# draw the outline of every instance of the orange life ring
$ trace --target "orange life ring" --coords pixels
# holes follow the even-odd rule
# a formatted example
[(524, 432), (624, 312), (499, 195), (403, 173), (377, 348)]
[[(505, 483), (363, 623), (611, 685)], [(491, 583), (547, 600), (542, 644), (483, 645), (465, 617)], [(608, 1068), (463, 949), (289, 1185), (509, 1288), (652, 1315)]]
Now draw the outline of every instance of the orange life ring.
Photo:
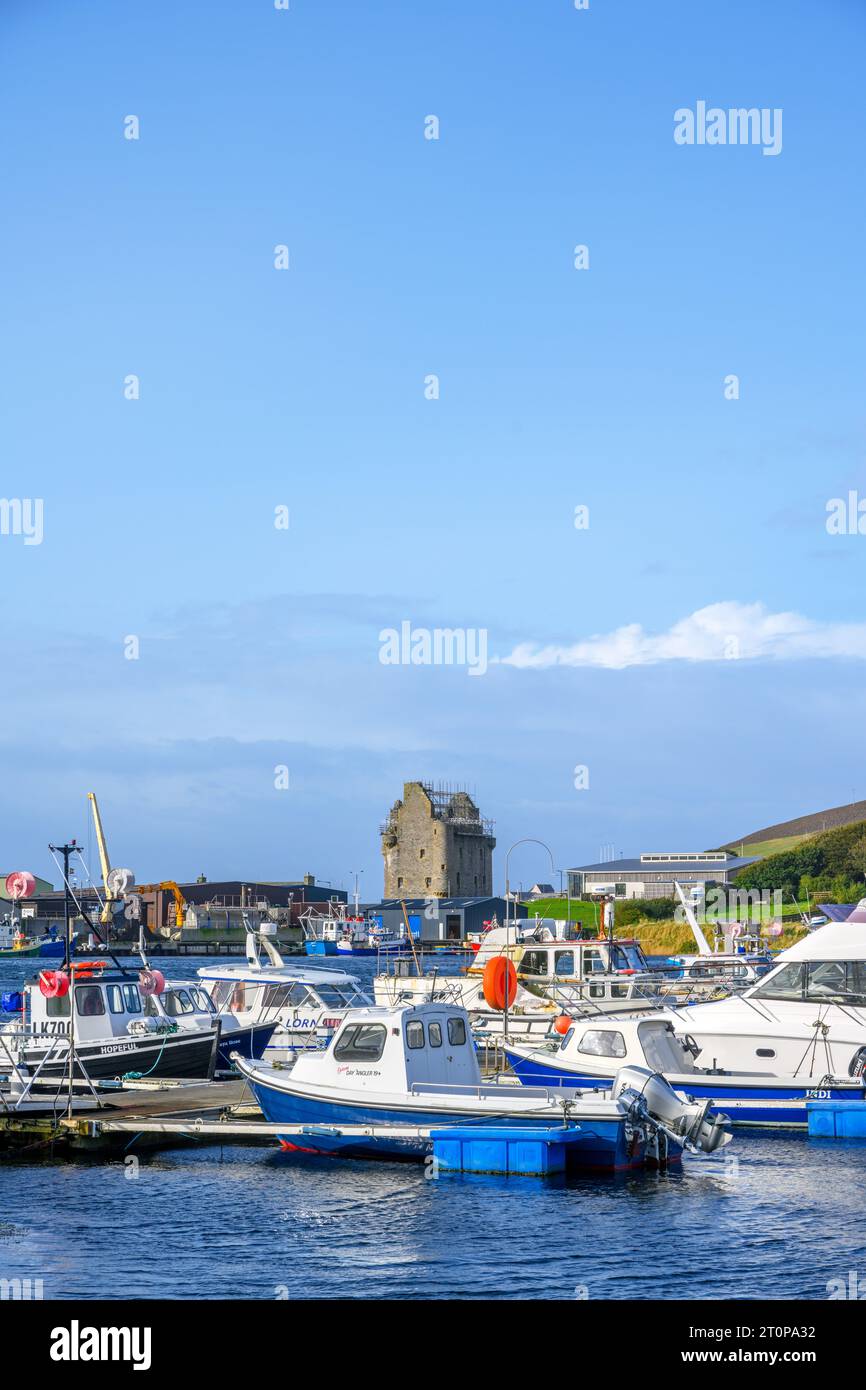
[(73, 963), (71, 968), (78, 974), (90, 974), (98, 970), (104, 970), (108, 963), (105, 961), (84, 961)]
[(514, 964), (504, 956), (497, 956), (490, 959), (484, 967), (483, 978), (483, 994), (488, 1006), (494, 1009), (503, 1010), (506, 1006), (506, 989), (509, 1008), (514, 1002), (517, 990), (517, 974)]

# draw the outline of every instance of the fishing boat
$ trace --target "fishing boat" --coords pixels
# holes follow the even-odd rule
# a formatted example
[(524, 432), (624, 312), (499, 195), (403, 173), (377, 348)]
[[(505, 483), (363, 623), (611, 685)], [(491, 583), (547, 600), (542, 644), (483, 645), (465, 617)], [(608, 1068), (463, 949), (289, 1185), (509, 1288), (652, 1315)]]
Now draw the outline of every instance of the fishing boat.
[(226, 1028), (230, 1022), (254, 1042), (255, 1050), (242, 1055), (262, 1056), (269, 1061), (290, 1059), (296, 1050), (322, 1045), (331, 1036), (348, 1009), (372, 1003), (356, 979), (342, 970), (286, 964), (267, 932), (248, 930), (246, 940), (246, 964), (204, 966), (197, 971), (199, 982), (222, 1020), (224, 1033), (220, 1056), (227, 1061), (232, 1045)]
[(407, 949), (407, 938), (402, 929), (392, 930), (385, 928), (376, 920), (366, 918), (356, 907), (354, 915), (349, 914), (345, 905), (331, 903), (327, 914), (308, 908), (301, 916), (300, 921), (304, 934), (305, 953), (310, 956), (327, 955), (372, 956), (396, 954)]
[(695, 1041), (675, 1032), (676, 1014), (663, 1012), (649, 1015), (612, 1015), (580, 1019), (562, 1015), (553, 1024), (547, 1039), (539, 1046), (510, 1041), (505, 1046), (506, 1057), (515, 1075), (528, 1085), (558, 1085), (575, 1086), (610, 1085), (622, 1066), (643, 1066), (661, 1074), (673, 1089), (698, 1099), (710, 1099), (713, 1110), (727, 1114), (732, 1124), (808, 1128), (807, 1103), (817, 1100), (866, 1100), (866, 1086), (862, 1071), (855, 1077), (822, 1077), (819, 1084), (810, 1076), (779, 1076), (766, 1066), (743, 1074), (697, 1066), (695, 1057), (701, 1053)]
[(213, 1078), (221, 1030), (219, 1018), (203, 998), (192, 1007), (187, 986), (167, 985), (160, 972), (144, 969), (137, 974), (112, 968), (104, 961), (74, 963), (62, 970), (44, 970), (20, 990), (20, 1005), (6, 1010), (10, 1020), (0, 1027), (0, 1072), (11, 1068), (42, 1083), (78, 1077), (94, 1080), (133, 1075), (195, 1079)]
[(63, 958), (66, 949), (64, 940), (60, 937), (49, 935), (32, 935), (24, 932), (20, 919), (6, 916), (0, 924), (0, 958), (40, 957), (45, 958)]
[(288, 1126), (280, 1141), (285, 1150), (367, 1157), (420, 1158), (430, 1151), (430, 1131), (463, 1124), (502, 1126), (578, 1126), (582, 1134), (574, 1156), (580, 1166), (613, 1170), (644, 1165), (658, 1149), (660, 1136), (668, 1159), (677, 1157), (685, 1146), (710, 1152), (729, 1138), (722, 1119), (708, 1119), (709, 1103), (684, 1100), (646, 1069), (624, 1068), (610, 1089), (591, 1091), (524, 1087), (504, 1079), (483, 1081), (465, 1009), (434, 1002), (349, 1010), (326, 1051), (302, 1053), (289, 1068), (236, 1059), (268, 1122)]

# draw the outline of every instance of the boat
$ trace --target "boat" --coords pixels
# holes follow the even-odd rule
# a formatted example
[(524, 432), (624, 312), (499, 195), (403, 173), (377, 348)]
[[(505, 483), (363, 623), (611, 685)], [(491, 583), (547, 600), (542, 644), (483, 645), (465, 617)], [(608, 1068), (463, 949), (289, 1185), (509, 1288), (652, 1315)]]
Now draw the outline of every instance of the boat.
[(287, 1127), (278, 1137), (284, 1150), (360, 1157), (421, 1158), (431, 1151), (430, 1131), (463, 1125), (579, 1127), (582, 1135), (572, 1154), (579, 1166), (612, 1170), (642, 1166), (658, 1157), (661, 1142), (666, 1161), (678, 1159), (684, 1147), (711, 1152), (729, 1138), (723, 1119), (708, 1119), (709, 1102), (687, 1102), (646, 1069), (624, 1067), (611, 1088), (589, 1091), (527, 1087), (500, 1077), (486, 1083), (482, 1078), (466, 1011), (437, 1001), (350, 1009), (325, 1051), (301, 1053), (289, 1067), (236, 1059), (237, 1068), (247, 1079), (268, 1122)]
[[(106, 961), (87, 961), (59, 970), (43, 970), (17, 993), (17, 1000), (4, 996), (9, 1021), (0, 1027), (0, 1071), (11, 1071), (36, 1083), (61, 1082), (68, 1077), (95, 1080), (134, 1076), (212, 1079), (216, 1064), (222, 1025), (205, 997), (193, 1002), (185, 983), (167, 985), (159, 972), (143, 969), (138, 974), (109, 967)], [(71, 1019), (73, 1056), (69, 1057)]]
[(822, 1090), (824, 1077), (859, 1077), (866, 1065), (866, 910), (862, 920), (849, 920), (820, 927), (778, 955), (775, 967), (758, 982), (741, 993), (711, 1004), (696, 1004), (678, 1008), (674, 1022), (676, 1033), (693, 1038), (704, 1066), (746, 1073), (757, 1067), (772, 1074), (809, 1079)]
[(358, 909), (351, 916), (344, 904), (330, 903), (328, 913), (320, 913), (309, 907), (301, 916), (300, 921), (304, 934), (305, 953), (310, 956), (325, 955), (378, 956), (399, 953), (407, 948), (407, 938), (402, 928), (398, 930), (385, 929), (379, 922), (360, 913)]
[(30, 935), (24, 932), (20, 919), (6, 916), (0, 924), (0, 958), (20, 958), (29, 956), (47, 958), (64, 958), (66, 948), (64, 938), (50, 934), (38, 935)]
[(766, 1066), (739, 1073), (700, 1067), (695, 1062), (696, 1042), (676, 1032), (677, 1015), (671, 1011), (653, 1014), (609, 1015), (593, 1019), (559, 1016), (542, 1046), (511, 1041), (504, 1046), (507, 1060), (518, 1079), (532, 1086), (545, 1085), (589, 1086), (610, 1085), (621, 1067), (635, 1065), (659, 1072), (676, 1092), (711, 1101), (712, 1111), (726, 1113), (732, 1124), (808, 1128), (808, 1103), (819, 1100), (855, 1102), (866, 1100), (866, 1082), (861, 1071), (857, 1076), (823, 1077), (818, 1085), (810, 1076), (780, 1076)]
[(331, 1036), (349, 1008), (372, 1003), (355, 978), (345, 972), (320, 966), (286, 964), (264, 927), (258, 933), (248, 930), (246, 940), (246, 965), (213, 965), (200, 968), (197, 973), (201, 988), (206, 991), (223, 1024), (224, 1036), (220, 1053), (227, 1063), (232, 1044), (225, 1031), (229, 1021), (254, 1043), (255, 1050), (243, 1054), (261, 1056), (268, 1060), (288, 1060), (297, 1049), (320, 1046)]
[[(650, 969), (638, 941), (578, 937), (569, 923), (541, 918), (499, 926), (494, 922), (481, 939), (471, 964), (460, 975), (411, 974), (411, 961), (404, 956), (393, 961), (390, 970), (381, 972), (374, 978), (374, 998), (380, 1004), (437, 997), (470, 1010), (475, 1036), (483, 1032), (493, 1037), (507, 1030), (510, 1035), (543, 1040), (553, 1018), (565, 1011), (613, 1011), (658, 1008), (667, 987), (665, 980)], [(485, 970), (491, 959), (507, 958), (516, 966), (517, 990), (506, 1020), (500, 1011), (489, 1006), (484, 989)]]

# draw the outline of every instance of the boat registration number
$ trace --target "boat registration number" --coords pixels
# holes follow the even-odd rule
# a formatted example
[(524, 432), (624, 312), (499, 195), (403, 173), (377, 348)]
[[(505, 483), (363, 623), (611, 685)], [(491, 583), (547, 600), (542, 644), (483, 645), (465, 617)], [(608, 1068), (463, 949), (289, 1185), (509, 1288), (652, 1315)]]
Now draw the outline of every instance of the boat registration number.
[(806, 1100), (831, 1099), (831, 1091), (826, 1089), (813, 1089), (806, 1091), (805, 1096)]

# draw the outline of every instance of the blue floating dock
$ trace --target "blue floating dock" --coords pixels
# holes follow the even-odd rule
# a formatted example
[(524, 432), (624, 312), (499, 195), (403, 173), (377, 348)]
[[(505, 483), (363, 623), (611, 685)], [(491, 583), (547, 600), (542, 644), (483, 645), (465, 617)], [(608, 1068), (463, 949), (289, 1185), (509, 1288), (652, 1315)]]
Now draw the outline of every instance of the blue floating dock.
[(498, 1127), (456, 1127), (431, 1131), (434, 1159), (440, 1171), (541, 1176), (565, 1171), (570, 1147), (586, 1137), (578, 1125), (568, 1125), (538, 1128)]
[(825, 1138), (866, 1139), (866, 1101), (811, 1101), (806, 1104), (809, 1136)]

